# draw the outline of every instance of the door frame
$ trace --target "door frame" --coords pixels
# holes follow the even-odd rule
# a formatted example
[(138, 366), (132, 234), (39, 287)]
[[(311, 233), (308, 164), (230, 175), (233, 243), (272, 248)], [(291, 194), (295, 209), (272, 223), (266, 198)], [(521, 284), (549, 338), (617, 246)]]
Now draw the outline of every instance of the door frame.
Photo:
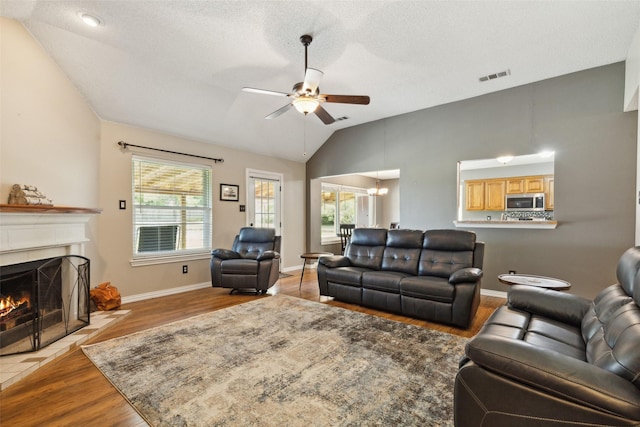
[(248, 227), (252, 221), (252, 212), (249, 205), (249, 201), (253, 199), (251, 183), (251, 178), (259, 178), (271, 180), (279, 182), (279, 202), (277, 207), (279, 216), (279, 223), (276, 230), (279, 231), (278, 235), (282, 236), (284, 217), (284, 212), (283, 208), (284, 204), (283, 198), (283, 193), (284, 181), (282, 173), (246, 168), (246, 192), (247, 208), (245, 218), (245, 223)]

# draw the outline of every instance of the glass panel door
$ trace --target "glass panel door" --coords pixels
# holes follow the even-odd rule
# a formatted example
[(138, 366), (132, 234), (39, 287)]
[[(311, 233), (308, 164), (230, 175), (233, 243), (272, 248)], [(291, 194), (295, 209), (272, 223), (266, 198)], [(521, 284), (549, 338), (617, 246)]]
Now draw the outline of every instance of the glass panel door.
[(280, 205), (281, 185), (280, 177), (277, 175), (250, 173), (248, 179), (248, 193), (247, 197), (248, 205), (248, 209), (247, 222), (249, 226), (267, 228), (274, 228), (276, 231), (276, 235), (280, 235), (281, 223)]

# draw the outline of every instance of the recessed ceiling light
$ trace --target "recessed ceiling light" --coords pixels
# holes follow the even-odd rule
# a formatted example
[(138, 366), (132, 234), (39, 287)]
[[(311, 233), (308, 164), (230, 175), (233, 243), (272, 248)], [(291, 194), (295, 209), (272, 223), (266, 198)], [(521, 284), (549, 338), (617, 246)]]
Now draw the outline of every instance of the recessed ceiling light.
[(102, 22), (99, 18), (93, 15), (89, 14), (85, 12), (80, 12), (78, 15), (86, 25), (93, 27), (98, 27)]

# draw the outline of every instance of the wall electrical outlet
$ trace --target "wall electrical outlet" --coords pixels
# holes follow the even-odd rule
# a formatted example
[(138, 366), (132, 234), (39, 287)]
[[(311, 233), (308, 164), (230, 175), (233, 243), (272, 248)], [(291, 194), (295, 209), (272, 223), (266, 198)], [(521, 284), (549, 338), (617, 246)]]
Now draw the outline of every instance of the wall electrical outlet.
[(187, 274), (188, 272), (188, 265), (183, 265), (182, 268), (182, 272), (183, 274)]

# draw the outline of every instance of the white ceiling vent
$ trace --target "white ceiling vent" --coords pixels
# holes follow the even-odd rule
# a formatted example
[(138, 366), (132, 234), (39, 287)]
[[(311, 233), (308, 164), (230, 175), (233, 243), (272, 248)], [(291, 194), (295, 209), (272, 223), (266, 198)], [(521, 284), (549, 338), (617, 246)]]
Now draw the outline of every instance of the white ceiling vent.
[(350, 119), (346, 116), (341, 116), (343, 117), (339, 117), (334, 120), (336, 121), (341, 121)]
[(507, 70), (496, 73), (495, 73), (480, 77), (479, 80), (481, 82), (492, 80), (510, 75), (510, 69), (507, 69)]

